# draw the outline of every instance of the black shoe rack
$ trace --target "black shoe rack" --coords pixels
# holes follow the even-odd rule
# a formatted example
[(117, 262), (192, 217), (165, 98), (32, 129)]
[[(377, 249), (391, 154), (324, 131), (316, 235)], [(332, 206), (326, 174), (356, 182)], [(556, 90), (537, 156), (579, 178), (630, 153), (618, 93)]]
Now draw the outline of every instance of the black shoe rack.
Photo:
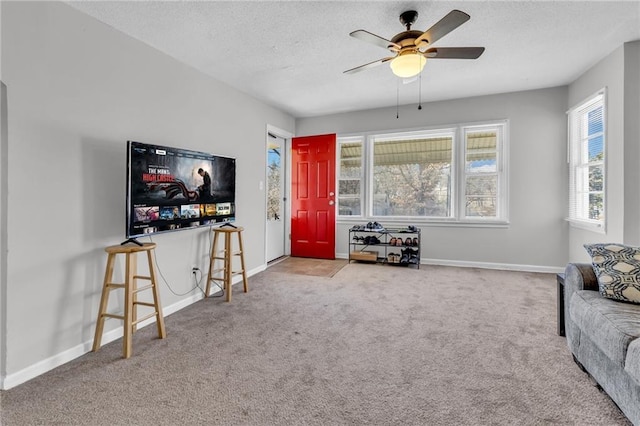
[(413, 265), (419, 269), (420, 265), (421, 237), (420, 229), (411, 225), (404, 228), (387, 228), (376, 222), (370, 222), (365, 225), (354, 225), (349, 230), (349, 262), (356, 261), (381, 263), (396, 266), (409, 266)]

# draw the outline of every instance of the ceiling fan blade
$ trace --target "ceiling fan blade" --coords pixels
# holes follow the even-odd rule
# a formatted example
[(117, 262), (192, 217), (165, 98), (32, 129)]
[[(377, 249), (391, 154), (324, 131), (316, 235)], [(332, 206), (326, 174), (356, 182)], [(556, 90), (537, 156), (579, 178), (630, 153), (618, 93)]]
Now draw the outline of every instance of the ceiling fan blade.
[(428, 45), (433, 43), (458, 27), (470, 19), (469, 15), (459, 10), (452, 10), (452, 11), (426, 31), (415, 40), (415, 46), (425, 41)]
[(349, 74), (350, 74), (362, 71), (366, 69), (373, 68), (391, 60), (395, 58), (393, 57), (388, 57), (382, 59), (365, 64), (345, 71), (342, 73)]
[(436, 48), (431, 48), (427, 50), (424, 54), (427, 58), (442, 59), (476, 59), (481, 56), (485, 49), (484, 47), (440, 47)]
[(393, 42), (375, 34), (369, 32), (365, 30), (357, 30), (350, 33), (349, 35), (353, 37), (361, 40), (381, 47), (387, 49), (395, 51), (399, 51), (401, 47), (397, 44)]

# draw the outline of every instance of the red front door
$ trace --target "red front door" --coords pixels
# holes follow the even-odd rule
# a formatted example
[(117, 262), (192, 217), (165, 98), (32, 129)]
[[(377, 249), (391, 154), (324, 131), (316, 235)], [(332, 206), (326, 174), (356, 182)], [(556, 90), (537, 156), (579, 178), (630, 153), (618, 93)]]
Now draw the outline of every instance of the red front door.
[(335, 164), (336, 134), (315, 136), (292, 138), (292, 158), (291, 243), (291, 256), (330, 259), (335, 259)]

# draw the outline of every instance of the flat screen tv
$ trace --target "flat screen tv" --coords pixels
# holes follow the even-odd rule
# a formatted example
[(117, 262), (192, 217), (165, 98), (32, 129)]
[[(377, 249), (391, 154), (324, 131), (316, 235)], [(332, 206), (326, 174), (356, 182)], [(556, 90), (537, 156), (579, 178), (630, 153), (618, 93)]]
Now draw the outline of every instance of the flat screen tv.
[(168, 147), (132, 141), (127, 141), (126, 237), (135, 243), (135, 238), (157, 233), (195, 228), (203, 226), (222, 225), (235, 221), (235, 187), (236, 159), (179, 148)]

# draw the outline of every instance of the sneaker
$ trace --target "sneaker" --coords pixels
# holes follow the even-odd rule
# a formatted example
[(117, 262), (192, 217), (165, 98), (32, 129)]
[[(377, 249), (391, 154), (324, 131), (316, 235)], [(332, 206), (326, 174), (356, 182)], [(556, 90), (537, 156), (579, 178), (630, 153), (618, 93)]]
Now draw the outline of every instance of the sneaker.
[(377, 231), (384, 231), (384, 227), (380, 224), (377, 222), (373, 222), (371, 230), (372, 229), (373, 229)]

